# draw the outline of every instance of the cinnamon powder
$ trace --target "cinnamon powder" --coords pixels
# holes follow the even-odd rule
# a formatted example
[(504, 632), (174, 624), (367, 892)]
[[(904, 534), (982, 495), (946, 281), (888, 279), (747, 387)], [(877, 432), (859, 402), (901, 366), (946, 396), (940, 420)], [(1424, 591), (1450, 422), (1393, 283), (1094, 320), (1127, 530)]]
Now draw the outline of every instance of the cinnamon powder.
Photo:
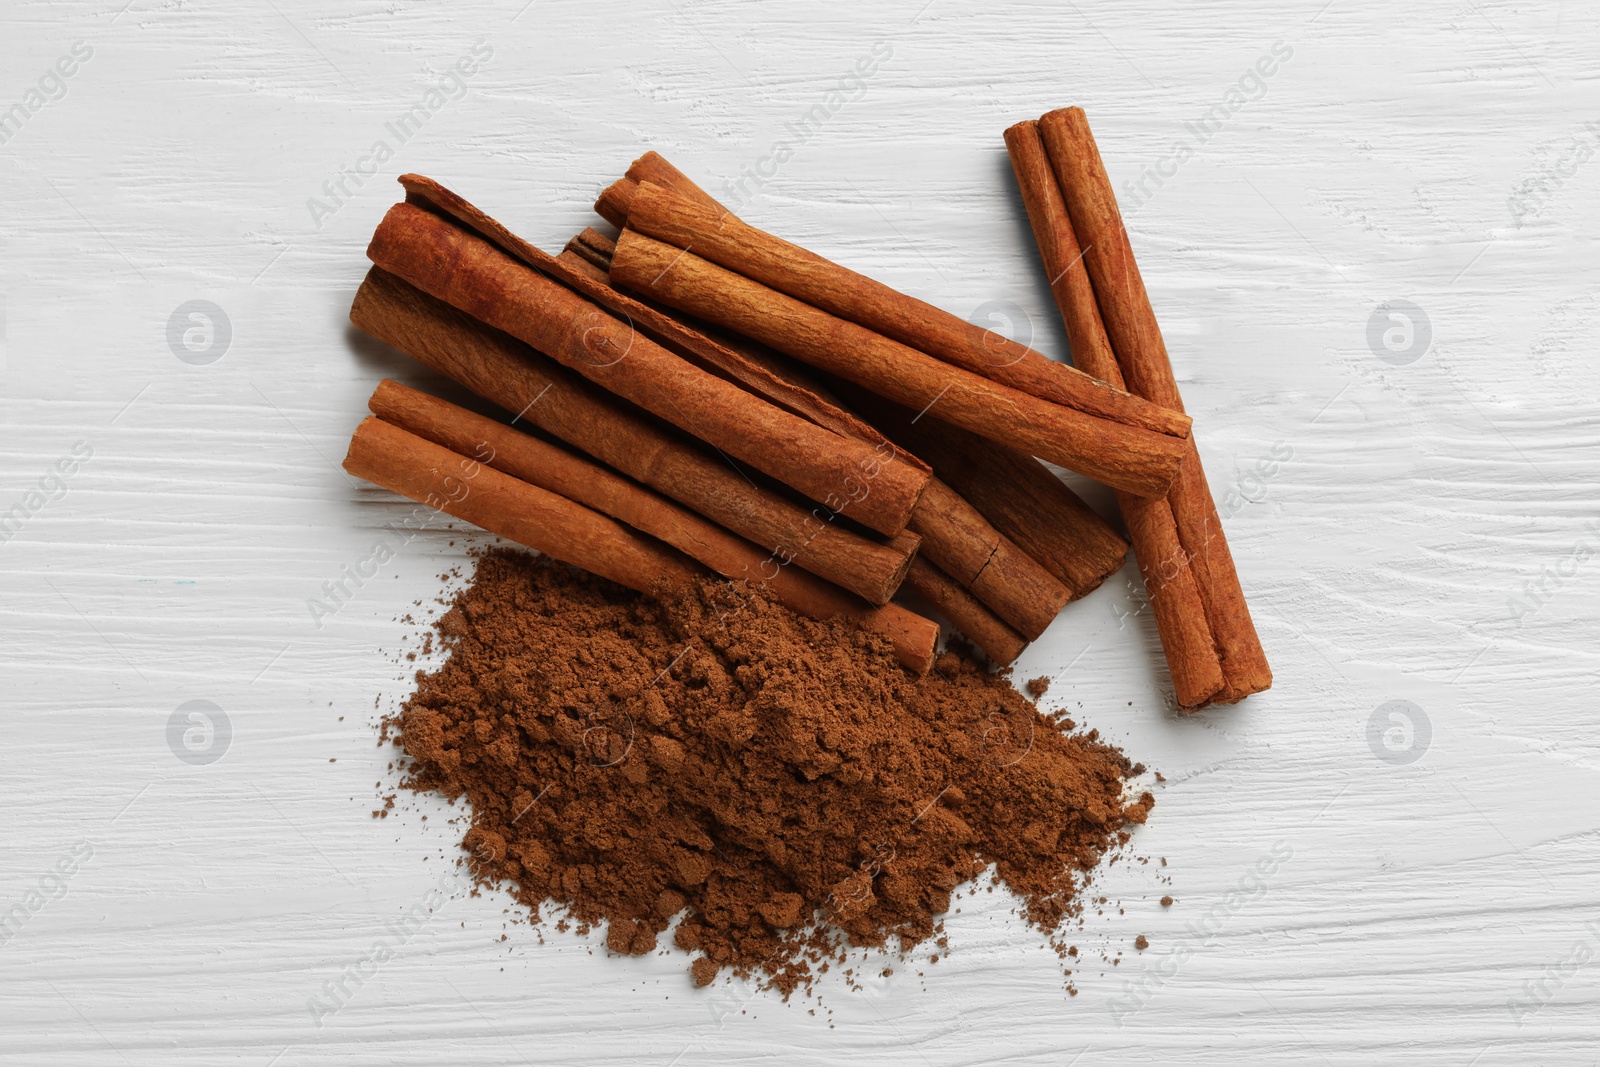
[(938, 933), (953, 892), (990, 866), (1019, 901), (1019, 912), (1066, 956), (1062, 927), (1082, 910), (1078, 892), (1101, 859), (1128, 840), (1128, 825), (1145, 821), (1152, 797), (1125, 798), (1126, 781), (1144, 769), (1075, 724), (1050, 718), (1008, 683), (957, 652), (946, 651), (924, 679), (899, 668), (886, 640), (849, 623), (808, 621), (734, 583), (712, 580), (654, 599), (525, 552), (494, 548), (479, 558), (475, 577), (436, 624), (449, 658), (435, 671), (417, 674), (417, 689), (390, 724), (412, 762), (405, 785), (469, 801), (468, 862), (480, 882), (503, 885), (538, 920), (550, 901), (583, 933), (601, 927), (612, 952), (641, 955), (671, 945), (691, 955), (692, 977), (703, 986), (724, 969), (790, 993), (860, 946), (905, 951)]

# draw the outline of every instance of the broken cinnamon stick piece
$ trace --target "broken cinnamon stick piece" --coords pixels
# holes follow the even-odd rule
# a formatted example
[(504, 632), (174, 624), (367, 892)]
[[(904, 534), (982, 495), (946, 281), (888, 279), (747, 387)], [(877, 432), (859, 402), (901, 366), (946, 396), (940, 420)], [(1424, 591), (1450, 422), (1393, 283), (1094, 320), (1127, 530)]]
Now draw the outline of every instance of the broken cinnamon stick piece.
[(1125, 425), (1184, 439), (1189, 431), (1189, 419), (1179, 411), (1168, 410), (1099, 381), (990, 330), (985, 329), (749, 225), (733, 215), (654, 183), (642, 182), (628, 204), (627, 228), (694, 254), (788, 296), (949, 363), (1038, 398)]
[(1118, 488), (1150, 496), (1164, 495), (1185, 451), (1185, 439), (1092, 415), (1044, 400), (942, 361), (781, 293), (694, 255), (627, 229), (619, 240), (610, 271), (613, 282), (753, 339), (918, 411), (936, 407), (939, 417), (985, 437), (1016, 446)]
[(514, 416), (532, 424), (771, 552), (779, 563), (792, 563), (880, 605), (888, 602), (903, 579), (910, 557), (889, 546), (871, 541), (772, 490), (753, 483), (704, 446), (678, 434), (517, 341), (374, 266), (354, 299), (350, 319), (357, 327), (455, 381)]
[(939, 631), (937, 625), (895, 604), (876, 607), (798, 568), (780, 566), (768, 552), (611, 470), (547, 441), (385, 378), (369, 400), (369, 409), (380, 419), (459, 454), (473, 456), (490, 467), (599, 512), (668, 544), (722, 576), (766, 591), (787, 608), (812, 618), (848, 617), (890, 639), (900, 663), (921, 674), (930, 666)]
[[(1183, 410), (1176, 379), (1105, 168), (1081, 108), (1067, 108), (1045, 114), (1036, 127), (1055, 182), (1030, 178), (1048, 228), (1059, 236), (1049, 238), (1058, 256), (1081, 244), (1083, 273), (1092, 285), (1092, 306), (1079, 279), (1052, 289), (1059, 304), (1066, 300), (1081, 330), (1093, 334), (1091, 307), (1097, 312), (1111, 353), (1129, 390), (1174, 410)], [(1220, 663), (1223, 685), (1209, 698), (1212, 703), (1233, 703), (1271, 686), (1271, 671), (1250, 614), (1193, 439), (1167, 498), (1187, 567), (1192, 573)], [(1104, 347), (1091, 340), (1085, 343), (1090, 358), (1104, 361)], [(1032, 138), (1020, 133), (1016, 140), (1033, 156)], [(1053, 205), (1051, 184), (1065, 211)], [(1036, 157), (1027, 167), (1037, 175)], [(1046, 260), (1053, 279), (1058, 273)]]
[(412, 204), (394, 205), (374, 234), (367, 253), (374, 263), (434, 296), (522, 340), (593, 381), (821, 503), (889, 536), (903, 530), (928, 477), (903, 465), (883, 464), (868, 445), (832, 433), (778, 408), (680, 358), (583, 297), (515, 259), (486, 240)]
[(343, 467), (349, 473), (560, 560), (644, 593), (660, 582), (686, 582), (699, 573), (699, 567), (676, 551), (578, 503), (536, 487), (371, 416), (356, 429)]

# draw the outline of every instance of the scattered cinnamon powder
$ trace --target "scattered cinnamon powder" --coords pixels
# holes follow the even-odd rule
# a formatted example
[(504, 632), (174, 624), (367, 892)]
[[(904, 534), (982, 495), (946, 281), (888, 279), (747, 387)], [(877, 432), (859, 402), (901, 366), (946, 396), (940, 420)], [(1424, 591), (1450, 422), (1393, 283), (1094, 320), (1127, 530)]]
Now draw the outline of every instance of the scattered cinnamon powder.
[(475, 577), (436, 624), (449, 659), (425, 675), (390, 726), (411, 760), (407, 786), (468, 799), (472, 824), (462, 843), (479, 881), (504, 885), (538, 920), (546, 901), (559, 903), (580, 934), (603, 925), (608, 949), (638, 955), (671, 945), (690, 954), (694, 982), (707, 985), (724, 969), (790, 994), (861, 946), (904, 952), (928, 938), (945, 948), (939, 917), (950, 908), (951, 892), (993, 864), (998, 880), (1018, 898), (1020, 914), (1069, 958), (1059, 930), (1082, 910), (1078, 895), (1090, 872), (1147, 817), (1153, 797), (1124, 798), (1126, 780), (1144, 769), (1069, 720), (1050, 719), (1007, 682), (957, 652), (945, 652), (924, 679), (899, 668), (885, 639), (847, 623), (806, 620), (732, 583), (710, 580), (656, 600), (524, 552), (493, 548), (479, 558)]

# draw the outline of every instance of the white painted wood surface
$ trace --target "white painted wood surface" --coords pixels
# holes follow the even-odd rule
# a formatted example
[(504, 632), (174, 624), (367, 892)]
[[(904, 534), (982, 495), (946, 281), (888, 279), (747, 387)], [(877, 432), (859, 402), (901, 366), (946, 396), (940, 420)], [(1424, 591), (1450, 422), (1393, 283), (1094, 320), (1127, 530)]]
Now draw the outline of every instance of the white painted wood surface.
[[(1600, 121), (1594, 5), (1497, 0), (1148, 3), (618, 3), (11, 0), (0, 15), (0, 107), (24, 106), (0, 152), (3, 321), (0, 507), (33, 511), (0, 549), (6, 733), (0, 907), (37, 907), (0, 943), (0, 1060), (25, 1064), (834, 1063), (1113, 1063), (1131, 1054), (1174, 1063), (1590, 1063), (1600, 1048), (1600, 789), (1597, 774), (1597, 233)], [(444, 531), (418, 536), (320, 628), (306, 605), (405, 509), (336, 466), (377, 378), (438, 383), (345, 325), (367, 238), (407, 169), (437, 176), (552, 250), (589, 221), (593, 194), (653, 146), (713, 188), (759, 162), (876, 45), (888, 54), (742, 209), (751, 220), (965, 315), (998, 300), (1014, 334), (1058, 354), (1063, 347), (1004, 157), (1002, 128), (1067, 102), (1086, 105), (1119, 188), (1148, 165), (1171, 171), (1131, 222), (1218, 498), (1247, 494), (1226, 524), (1278, 681), (1244, 706), (1181, 719), (1164, 708), (1164, 672), (1133, 569), (1067, 611), (1017, 668), (1168, 778), (1136, 849), (1169, 865), (1113, 867), (1102, 883), (1122, 909), (1089, 921), (1078, 997), (997, 893), (951, 919), (951, 954), (852, 992), (824, 983), (824, 1008), (689, 987), (682, 956), (619, 960), (573, 938), (502, 929), (504, 898), (463, 896), (450, 873), (458, 831), (439, 816), (369, 817), (386, 760), (369, 722), (406, 690), (401, 615), (483, 538)], [(317, 1026), (307, 1002), (363, 962), (394, 919), (443, 885), (449, 901)], [(220, 760), (186, 764), (168, 747), (168, 719), (188, 700), (213, 701), (232, 729)], [(232, 326), (222, 357), (196, 366), (168, 346), (168, 317), (189, 300), (214, 301)], [(387, 128), (479, 43), (493, 53), (403, 146)], [(1368, 343), (1373, 312), (1403, 299), (1430, 328), (1400, 355)], [(1396, 699), (1419, 707), (1430, 737), (1394, 728), (1370, 744), (1374, 711)], [(1181, 165), (1172, 147), (1235, 87), (1239, 105)], [(377, 171), (335, 204), (322, 183), (368, 165)]]

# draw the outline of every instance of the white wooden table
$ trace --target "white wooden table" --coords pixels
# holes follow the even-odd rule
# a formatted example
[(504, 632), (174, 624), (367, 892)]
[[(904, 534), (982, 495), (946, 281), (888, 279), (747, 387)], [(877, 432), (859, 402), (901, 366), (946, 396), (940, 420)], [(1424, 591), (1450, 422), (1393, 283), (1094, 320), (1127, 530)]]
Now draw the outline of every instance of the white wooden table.
[[(1600, 269), (1595, 260), (1600, 131), (1594, 5), (1499, 0), (1151, 3), (623, 3), (12, 0), (0, 16), (2, 144), (0, 432), (6, 753), (0, 881), (0, 1060), (29, 1064), (833, 1063), (1115, 1063), (1133, 1053), (1174, 1063), (1588, 1064), (1600, 1048), (1600, 813), (1596, 732)], [(404, 614), (486, 538), (446, 529), (416, 537), (320, 626), (307, 605), (367, 554), (404, 507), (343, 475), (337, 462), (378, 378), (442, 385), (346, 325), (367, 238), (409, 169), (439, 177), (552, 251), (586, 223), (594, 192), (652, 146), (724, 196), (743, 172), (775, 172), (741, 208), (756, 223), (1057, 354), (1064, 348), (1002, 149), (1004, 126), (1072, 102), (1087, 107), (1123, 200), (1278, 685), (1243, 706), (1182, 719), (1166, 709), (1164, 669), (1133, 566), (1064, 614), (1017, 668), (1168, 779), (1135, 849), (1168, 865), (1115, 865), (1101, 883), (1121, 908), (1087, 922), (1077, 998), (1001, 894), (983, 894), (950, 922), (952, 951), (852, 993), (824, 983), (823, 1007), (689, 985), (682, 955), (620, 960), (576, 939), (505, 926), (506, 897), (462, 895), (449, 809), (420, 802), (382, 822), (369, 815), (390, 780), (371, 723), (408, 690)], [(393, 920), (432, 899), (434, 920), (397, 939)]]

